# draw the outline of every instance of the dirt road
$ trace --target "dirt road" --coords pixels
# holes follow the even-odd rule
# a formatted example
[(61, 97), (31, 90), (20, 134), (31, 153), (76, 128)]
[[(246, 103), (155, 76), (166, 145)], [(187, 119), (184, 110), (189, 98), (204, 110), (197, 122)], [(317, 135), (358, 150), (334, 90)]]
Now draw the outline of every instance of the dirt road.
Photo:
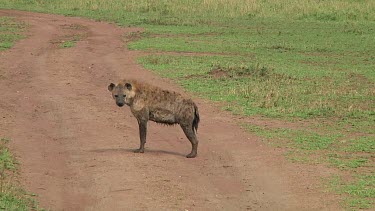
[[(41, 206), (55, 210), (274, 210), (338, 210), (335, 198), (323, 193), (319, 186), (320, 178), (328, 172), (322, 167), (293, 164), (285, 160), (281, 150), (263, 145), (260, 139), (252, 134), (246, 133), (236, 124), (236, 120), (203, 100), (195, 99), (200, 109), (201, 121), (198, 132), (200, 143), (197, 159), (186, 159), (185, 155), (190, 152), (190, 144), (179, 127), (167, 127), (150, 123), (145, 154), (136, 154), (131, 151), (139, 146), (138, 125), (127, 107), (120, 108), (115, 105), (107, 89), (109, 83), (130, 75), (161, 87), (181, 91), (178, 86), (149, 72), (136, 63), (136, 58), (142, 53), (128, 50), (124, 47), (123, 33), (140, 30), (135, 28), (120, 28), (112, 24), (97, 22), (84, 19), (34, 13), (0, 10), (0, 16), (16, 17), (30, 25), (27, 38), (19, 42), (11, 49), (0, 53), (0, 135), (12, 139), (12, 148), (21, 163), (21, 180), (27, 190), (36, 193)], [(57, 44), (76, 35), (80, 35), (80, 40), (74, 48), (60, 49)]]

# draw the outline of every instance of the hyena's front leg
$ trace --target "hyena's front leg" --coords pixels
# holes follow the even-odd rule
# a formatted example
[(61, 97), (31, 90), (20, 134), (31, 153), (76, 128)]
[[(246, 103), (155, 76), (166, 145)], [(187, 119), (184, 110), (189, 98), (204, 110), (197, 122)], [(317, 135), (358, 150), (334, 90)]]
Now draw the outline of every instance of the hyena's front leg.
[(136, 153), (144, 153), (144, 146), (146, 142), (147, 130), (147, 121), (143, 120), (139, 120), (138, 122), (139, 126), (140, 145), (140, 148), (134, 151)]

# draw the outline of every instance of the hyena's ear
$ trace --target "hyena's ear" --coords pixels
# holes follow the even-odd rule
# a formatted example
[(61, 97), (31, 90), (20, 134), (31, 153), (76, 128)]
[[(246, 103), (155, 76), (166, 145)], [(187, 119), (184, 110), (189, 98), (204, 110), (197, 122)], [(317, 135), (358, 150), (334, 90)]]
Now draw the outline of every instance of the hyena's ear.
[(126, 83), (125, 86), (129, 91), (132, 90), (132, 85), (130, 83)]
[(114, 89), (115, 85), (116, 84), (111, 83), (108, 87), (108, 90), (111, 91)]

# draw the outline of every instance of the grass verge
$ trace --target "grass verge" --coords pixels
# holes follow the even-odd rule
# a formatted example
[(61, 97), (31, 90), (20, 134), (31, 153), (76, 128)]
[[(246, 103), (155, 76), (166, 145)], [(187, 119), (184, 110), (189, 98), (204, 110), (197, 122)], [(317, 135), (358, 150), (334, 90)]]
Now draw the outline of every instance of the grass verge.
[(350, 180), (346, 179), (346, 180), (341, 177), (337, 176), (332, 177), (328, 184), (329, 188), (337, 192), (341, 193), (345, 196), (342, 202), (343, 206), (349, 208), (353, 210), (360, 209), (372, 209), (371, 204), (375, 203), (374, 202), (375, 194), (375, 179), (374, 174), (370, 175), (358, 175), (353, 179)]
[(23, 32), (26, 25), (24, 23), (18, 22), (13, 18), (5, 17), (0, 17), (0, 51), (8, 49), (12, 47), (16, 41), (21, 39), (25, 36), (21, 33)]
[(18, 186), (17, 177), (17, 163), (14, 157), (6, 146), (10, 139), (2, 138), (0, 140), (0, 209), (5, 210), (17, 210), (21, 211), (25, 210), (42, 210), (38, 206), (35, 200), (32, 198), (30, 194), (26, 193), (23, 189)]
[[(340, 72), (324, 73), (312, 76), (308, 73), (300, 73), (292, 74), (285, 71), (276, 70), (277, 66), (263, 65), (254, 60), (246, 60), (247, 57), (226, 55), (197, 55), (193, 56), (169, 55), (151, 55), (138, 59), (145, 67), (158, 73), (162, 76), (171, 78), (184, 87), (202, 97), (225, 104), (222, 109), (230, 111), (237, 115), (251, 116), (266, 120), (262, 122), (280, 121), (292, 126), (272, 126), (272, 124), (248, 124), (243, 126), (250, 131), (255, 133), (272, 146), (284, 148), (286, 157), (293, 162), (301, 162), (309, 164), (323, 164), (329, 167), (337, 169), (337, 176), (346, 175), (351, 179), (342, 180), (339, 186), (334, 190), (343, 197), (343, 207), (350, 209), (371, 209), (374, 203), (374, 195), (356, 195), (349, 191), (341, 191), (349, 186), (359, 189), (369, 189), (373, 188), (371, 181), (375, 168), (373, 155), (375, 151), (374, 116), (373, 108), (374, 96), (373, 87), (368, 83), (355, 85), (351, 82), (359, 83), (358, 79), (353, 79), (349, 70), (347, 75)], [(364, 80), (372, 81), (371, 76)], [(299, 64), (294, 63), (296, 70)], [(309, 71), (302, 68), (299, 71)], [(347, 92), (343, 90), (357, 90)]]
[[(18, 185), (17, 176), (17, 161), (9, 150), (7, 145), (10, 140), (6, 138), (0, 138), (0, 210), (21, 210), (19, 211), (27, 210), (42, 210), (38, 206), (35, 200)], [(16, 41), (23, 38), (25, 36), (21, 33), (25, 30), (25, 24), (17, 21), (13, 18), (5, 17), (0, 17), (0, 51), (8, 49), (12, 47)]]

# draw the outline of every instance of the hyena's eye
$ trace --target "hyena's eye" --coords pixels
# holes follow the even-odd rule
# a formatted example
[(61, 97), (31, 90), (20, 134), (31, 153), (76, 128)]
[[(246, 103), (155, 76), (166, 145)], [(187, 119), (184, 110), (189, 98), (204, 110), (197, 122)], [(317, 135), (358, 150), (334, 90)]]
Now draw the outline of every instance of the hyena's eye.
[(126, 96), (127, 95), (123, 95), (124, 99)]
[(113, 95), (116, 97), (118, 97), (118, 95)]

